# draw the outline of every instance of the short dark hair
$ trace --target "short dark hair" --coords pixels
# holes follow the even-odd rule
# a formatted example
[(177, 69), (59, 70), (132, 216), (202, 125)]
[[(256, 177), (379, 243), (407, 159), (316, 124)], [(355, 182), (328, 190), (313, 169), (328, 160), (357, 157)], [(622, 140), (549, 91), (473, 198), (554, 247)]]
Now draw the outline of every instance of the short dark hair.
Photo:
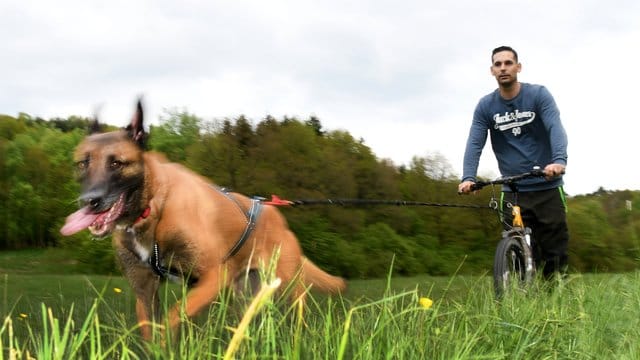
[(500, 46), (494, 49), (493, 49), (491, 57), (492, 63), (493, 61), (493, 57), (496, 53), (504, 51), (508, 51), (513, 52), (516, 63), (518, 62), (518, 55), (517, 53), (512, 47), (508, 46)]

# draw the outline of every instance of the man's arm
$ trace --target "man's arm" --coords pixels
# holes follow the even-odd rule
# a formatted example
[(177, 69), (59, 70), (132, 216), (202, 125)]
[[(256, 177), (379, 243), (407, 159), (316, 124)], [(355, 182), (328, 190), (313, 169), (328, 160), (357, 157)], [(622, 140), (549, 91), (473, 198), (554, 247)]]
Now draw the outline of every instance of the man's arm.
[(563, 169), (567, 164), (567, 146), (568, 142), (566, 133), (560, 118), (560, 113), (553, 97), (549, 91), (542, 85), (537, 99), (539, 108), (541, 112), (543, 123), (549, 135), (549, 141), (551, 148), (552, 164), (562, 165)]
[(471, 192), (471, 187), (476, 181), (476, 176), (481, 154), (486, 143), (488, 132), (488, 126), (486, 120), (483, 116), (480, 105), (479, 103), (474, 112), (474, 115), (467, 142), (463, 162), (463, 173), (462, 180), (458, 187), (458, 193), (467, 193)]
[(472, 123), (467, 140), (465, 152), (463, 160), (463, 172), (462, 181), (475, 181), (480, 158), (488, 136), (488, 126), (480, 108), (480, 103), (475, 109)]

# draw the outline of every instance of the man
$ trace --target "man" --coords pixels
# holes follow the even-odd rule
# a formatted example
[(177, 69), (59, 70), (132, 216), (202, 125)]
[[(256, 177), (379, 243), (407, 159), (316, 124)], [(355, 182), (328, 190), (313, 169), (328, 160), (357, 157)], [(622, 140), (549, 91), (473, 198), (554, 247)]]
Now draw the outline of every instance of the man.
[[(543, 274), (547, 279), (557, 272), (565, 272), (567, 264), (568, 231), (566, 220), (566, 207), (562, 178), (567, 162), (567, 137), (559, 116), (559, 111), (551, 94), (544, 86), (518, 82), (518, 75), (521, 68), (516, 51), (507, 45), (493, 49), (492, 56), (491, 74), (497, 79), (498, 89), (482, 98), (476, 106), (464, 156), (463, 177), (457, 191), (469, 194), (476, 179), (479, 160), (488, 135), (502, 175), (506, 176), (529, 172), (537, 165), (544, 171), (545, 177), (528, 179), (518, 184), (519, 202), (524, 221), (533, 231), (533, 248), (535, 263), (542, 267)], [(513, 197), (508, 187), (503, 187), (503, 203), (511, 201)], [(511, 214), (505, 211), (506, 220), (511, 222)]]

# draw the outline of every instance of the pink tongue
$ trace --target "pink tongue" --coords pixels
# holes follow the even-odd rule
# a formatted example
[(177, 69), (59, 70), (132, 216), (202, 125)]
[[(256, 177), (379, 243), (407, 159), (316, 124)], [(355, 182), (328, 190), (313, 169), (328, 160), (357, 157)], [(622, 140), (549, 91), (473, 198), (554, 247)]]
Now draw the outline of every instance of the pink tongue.
[(90, 226), (97, 218), (101, 214), (96, 214), (90, 213), (88, 206), (81, 209), (68, 216), (66, 219), (65, 225), (60, 229), (61, 235), (68, 236), (74, 234)]

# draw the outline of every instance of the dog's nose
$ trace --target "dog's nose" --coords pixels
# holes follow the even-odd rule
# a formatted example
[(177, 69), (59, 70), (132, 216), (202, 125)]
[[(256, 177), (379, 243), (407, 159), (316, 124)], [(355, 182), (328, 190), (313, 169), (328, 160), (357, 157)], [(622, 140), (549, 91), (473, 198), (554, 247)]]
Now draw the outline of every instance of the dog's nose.
[(102, 199), (100, 198), (91, 198), (93, 199), (89, 199), (88, 203), (91, 209), (94, 210), (98, 209), (100, 206), (102, 202)]
[(80, 199), (81, 203), (89, 207), (90, 210), (95, 211), (99, 210), (103, 203), (103, 198), (104, 192), (97, 190), (91, 190), (81, 195)]

